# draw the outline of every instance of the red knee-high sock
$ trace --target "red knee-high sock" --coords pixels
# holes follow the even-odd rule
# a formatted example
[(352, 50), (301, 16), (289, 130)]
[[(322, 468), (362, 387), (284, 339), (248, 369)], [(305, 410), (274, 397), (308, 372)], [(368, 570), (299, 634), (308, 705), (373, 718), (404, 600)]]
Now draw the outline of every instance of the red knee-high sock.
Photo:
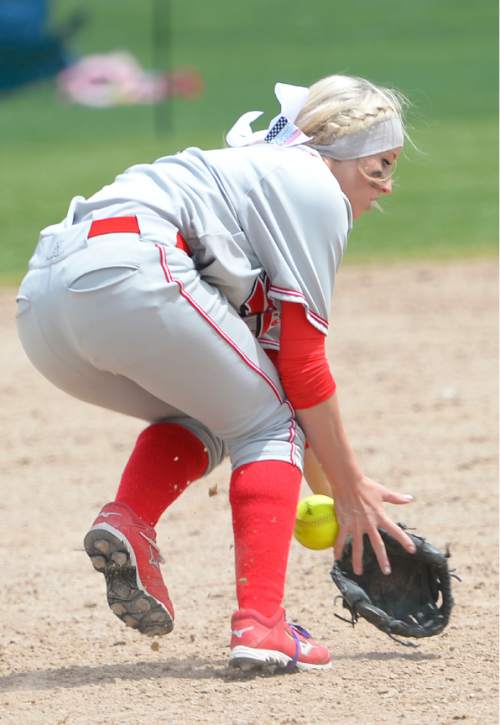
[(295, 522), (301, 478), (301, 471), (292, 464), (275, 460), (256, 462), (241, 466), (234, 471), (231, 479), (230, 498), (232, 510), (235, 545), (236, 586), (239, 607), (253, 609), (268, 617), (273, 615), (282, 603), (290, 544)]
[(148, 427), (139, 435), (134, 449), (124, 470), (115, 500), (129, 506), (136, 514), (150, 525), (155, 526), (161, 515), (185, 489), (189, 483), (201, 477), (208, 468), (208, 454), (202, 442), (192, 433), (180, 425), (169, 423), (158, 423)]

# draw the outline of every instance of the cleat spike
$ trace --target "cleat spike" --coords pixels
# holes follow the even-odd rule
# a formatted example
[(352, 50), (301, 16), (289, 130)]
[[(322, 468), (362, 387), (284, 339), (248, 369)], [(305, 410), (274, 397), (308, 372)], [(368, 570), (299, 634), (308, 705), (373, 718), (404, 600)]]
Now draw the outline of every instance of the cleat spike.
[(94, 543), (94, 548), (102, 554), (107, 555), (109, 555), (111, 549), (110, 544), (108, 541), (104, 540), (96, 540)]
[(114, 578), (112, 582), (110, 587), (111, 591), (116, 598), (121, 599), (128, 599), (130, 596), (131, 590), (127, 583), (126, 583), (121, 580)]
[(122, 621), (128, 626), (132, 628), (137, 628), (139, 623), (137, 619), (127, 614), (127, 615), (123, 616)]
[(144, 597), (140, 597), (134, 601), (130, 602), (129, 611), (133, 613), (143, 613), (151, 611), (151, 605), (148, 600)]
[(92, 564), (95, 569), (100, 572), (104, 571), (106, 567), (106, 561), (104, 557), (102, 556), (92, 556), (91, 559)]
[(112, 561), (119, 567), (123, 567), (129, 563), (129, 559), (128, 555), (124, 552), (117, 551), (119, 552), (114, 552), (111, 556)]

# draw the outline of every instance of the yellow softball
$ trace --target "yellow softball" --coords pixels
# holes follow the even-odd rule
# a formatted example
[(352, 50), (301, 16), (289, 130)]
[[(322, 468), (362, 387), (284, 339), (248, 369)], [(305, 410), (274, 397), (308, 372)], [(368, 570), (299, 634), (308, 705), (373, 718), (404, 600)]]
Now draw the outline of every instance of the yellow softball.
[(333, 498), (323, 495), (315, 494), (304, 498), (298, 503), (294, 534), (296, 539), (304, 546), (311, 549), (318, 550), (333, 547), (337, 537), (339, 526), (336, 516)]

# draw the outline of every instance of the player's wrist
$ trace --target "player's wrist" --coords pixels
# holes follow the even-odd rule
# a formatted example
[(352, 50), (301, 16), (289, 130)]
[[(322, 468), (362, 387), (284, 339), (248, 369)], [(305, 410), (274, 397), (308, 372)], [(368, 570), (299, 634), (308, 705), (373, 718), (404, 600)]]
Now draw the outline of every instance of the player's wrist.
[(349, 455), (343, 458), (340, 455), (334, 456), (335, 466), (332, 472), (332, 487), (342, 490), (357, 492), (363, 489), (366, 479), (363, 471), (353, 455)]

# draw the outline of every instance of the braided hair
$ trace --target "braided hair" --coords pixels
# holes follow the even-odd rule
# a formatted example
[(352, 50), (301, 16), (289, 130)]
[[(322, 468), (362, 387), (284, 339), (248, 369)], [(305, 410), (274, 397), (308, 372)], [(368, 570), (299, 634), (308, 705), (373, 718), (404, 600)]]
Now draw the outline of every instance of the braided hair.
[(310, 87), (308, 99), (295, 120), (295, 125), (311, 138), (311, 145), (330, 145), (334, 140), (355, 132), (363, 130), (380, 121), (395, 116), (399, 118), (404, 128), (403, 111), (408, 104), (407, 99), (398, 91), (378, 86), (363, 78), (343, 75), (332, 75), (318, 81)]

